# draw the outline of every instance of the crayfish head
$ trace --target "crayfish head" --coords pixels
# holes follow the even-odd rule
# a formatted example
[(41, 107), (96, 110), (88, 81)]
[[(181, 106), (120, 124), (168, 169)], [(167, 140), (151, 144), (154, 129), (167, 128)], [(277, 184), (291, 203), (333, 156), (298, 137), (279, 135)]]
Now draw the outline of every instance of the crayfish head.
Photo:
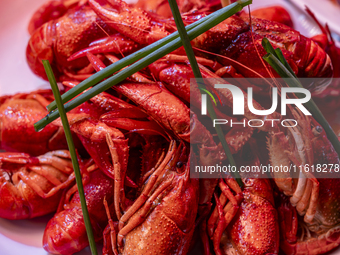
[(44, 79), (47, 80), (47, 78), (44, 67), (41, 60), (47, 60), (51, 63), (53, 68), (54, 56), (52, 45), (52, 38), (51, 34), (53, 23), (53, 21), (44, 24), (34, 32), (28, 43), (26, 50), (26, 56), (27, 62), (30, 68), (35, 74)]
[[(339, 162), (339, 157), (334, 148), (332, 144), (327, 137), (327, 135), (325, 131), (318, 122), (317, 123), (315, 119), (312, 119), (311, 124), (311, 130), (313, 134), (312, 143), (313, 147), (314, 165), (319, 164), (338, 164)], [(317, 176), (315, 177), (319, 177), (321, 176)]]

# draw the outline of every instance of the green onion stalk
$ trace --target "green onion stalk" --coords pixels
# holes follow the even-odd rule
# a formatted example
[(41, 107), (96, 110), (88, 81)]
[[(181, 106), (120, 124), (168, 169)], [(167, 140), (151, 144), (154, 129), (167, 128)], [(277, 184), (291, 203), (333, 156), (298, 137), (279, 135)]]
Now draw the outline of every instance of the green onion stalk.
[[(284, 79), (288, 86), (292, 87), (296, 87), (303, 88), (303, 87), (299, 80), (284, 57), (281, 50), (278, 48), (274, 50), (274, 49), (267, 38), (262, 39), (262, 47), (266, 50), (267, 54), (262, 58)], [(312, 99), (305, 104), (306, 108), (310, 111), (312, 115), (318, 123), (322, 126), (325, 131), (328, 138), (339, 156), (340, 158), (340, 143), (338, 138), (321, 112), (313, 100)], [(297, 97), (301, 98), (304, 95), (296, 94)]]
[[(69, 94), (64, 98), (63, 103), (74, 97), (78, 96), (77, 98), (65, 104), (65, 110), (67, 112), (87, 101), (93, 97), (115, 85), (124, 80), (133, 74), (146, 67), (155, 61), (177, 49), (182, 46), (182, 40), (177, 36), (176, 38), (176, 33), (172, 34), (161, 40), (162, 44), (157, 46), (157, 49), (149, 46), (148, 50), (149, 54), (145, 57), (134, 63), (111, 77), (107, 77), (113, 73), (125, 67), (129, 61), (133, 61), (140, 56), (134, 58), (129, 56), (124, 58), (99, 72), (83, 82), (87, 85), (78, 90), (77, 91), (79, 84), (76, 88), (77, 92)], [(252, 0), (240, 0), (211, 14), (204, 19), (191, 24), (190, 29), (187, 28), (188, 35), (190, 41), (206, 31), (210, 29), (229, 17), (238, 12), (245, 6), (250, 4)], [(38, 122), (34, 124), (35, 130), (40, 130), (59, 117), (59, 111), (56, 109)], [(89, 90), (80, 95), (85, 89), (96, 84), (100, 80), (106, 77), (107, 79), (101, 82)], [(53, 109), (55, 103), (52, 103), (48, 109)], [(102, 75), (98, 79), (99, 73)], [(139, 54), (143, 55), (139, 50)]]
[(60, 113), (60, 117), (62, 122), (66, 138), (72, 162), (75, 175), (76, 182), (79, 194), (83, 216), (87, 234), (92, 255), (98, 255), (97, 250), (91, 224), (87, 207), (83, 188), (82, 179), (80, 171), (76, 152), (72, 137), (70, 128), (69, 124), (64, 107), (61, 100), (61, 96), (52, 70), (48, 60), (42, 60), (43, 64), (54, 95), (57, 106)]
[[(179, 34), (181, 39), (189, 61), (191, 65), (194, 75), (195, 79), (202, 79), (202, 75), (200, 71), (199, 67), (190, 42), (190, 39), (186, 30), (179, 11), (178, 6), (175, 0), (169, 0), (169, 4), (171, 8), (172, 12), (177, 28)], [(229, 147), (226, 141), (222, 130), (220, 126), (216, 124), (215, 129), (231, 166), (236, 166), (236, 164)], [(210, 100), (207, 100), (207, 109), (211, 119), (217, 119), (216, 114)], [(242, 187), (243, 184), (238, 172), (235, 172), (233, 177), (235, 177), (238, 184)], [(205, 90), (206, 92), (205, 87), (202, 83), (198, 82), (198, 86), (202, 94)]]

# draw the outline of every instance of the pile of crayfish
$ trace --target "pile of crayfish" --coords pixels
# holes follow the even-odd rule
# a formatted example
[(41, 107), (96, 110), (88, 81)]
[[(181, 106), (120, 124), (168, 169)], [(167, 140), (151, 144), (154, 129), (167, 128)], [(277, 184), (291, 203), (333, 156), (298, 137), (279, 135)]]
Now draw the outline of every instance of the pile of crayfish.
[[(199, 88), (189, 81), (194, 75), (184, 50), (180, 48), (160, 59), (113, 87), (67, 113), (78, 156), (86, 200), (95, 240), (103, 245), (103, 254), (189, 254), (259, 254), (324, 254), (340, 245), (340, 179), (323, 178), (305, 170), (297, 176), (290, 173), (274, 173), (267, 178), (241, 177), (242, 187), (231, 175), (218, 178), (194, 175), (190, 171), (190, 165), (208, 166), (230, 164), (216, 133), (205, 126), (205, 117), (200, 115), (201, 96)], [(74, 254), (89, 245), (71, 161), (61, 121), (56, 120), (37, 133), (32, 125), (47, 114), (46, 106), (54, 100), (51, 90), (38, 90), (33, 92), (0, 97), (0, 149), (7, 151), (0, 153), (0, 217), (13, 220), (33, 218), (55, 212), (46, 227), (43, 237), (43, 249), (53, 254)], [(64, 92), (112, 63), (176, 31), (170, 8), (165, 0), (139, 0), (134, 6), (119, 0), (51, 0), (36, 11), (29, 24), (30, 39), (26, 51), (28, 65), (34, 73), (43, 78), (47, 79), (41, 60), (48, 59)], [(288, 12), (281, 7), (275, 6), (248, 13), (239, 12), (193, 40), (192, 44), (202, 76), (213, 80), (215, 84), (225, 84), (224, 78), (258, 78), (275, 80), (279, 75), (261, 59), (266, 53), (260, 43), (266, 37), (275, 48), (280, 48), (297, 77), (327, 78), (340, 76), (340, 51), (335, 45), (328, 28), (320, 26), (322, 34), (309, 39), (295, 30)], [(298, 107), (290, 106), (288, 115), (298, 121), (296, 126), (285, 128), (278, 121), (252, 127), (223, 127), (225, 139), (238, 166), (291, 166), (316, 165), (339, 166), (339, 157), (321, 125), (311, 116), (303, 114)], [(209, 83), (207, 89), (219, 97), (219, 105), (214, 106), (217, 117), (242, 122), (284, 118), (276, 111), (264, 117), (252, 113), (246, 103), (243, 116), (230, 117), (233, 102), (231, 90), (215, 88)], [(196, 21), (221, 7), (220, 1), (177, 1), (185, 25)], [(247, 101), (246, 88), (252, 86), (254, 95), (252, 105), (258, 110), (268, 109), (268, 103), (264, 98), (270, 94), (271, 82), (261, 82), (253, 84), (239, 82), (240, 86)], [(331, 97), (340, 89), (336, 83), (331, 84), (324, 82), (303, 85), (319, 98), (319, 103), (333, 106), (339, 101)]]

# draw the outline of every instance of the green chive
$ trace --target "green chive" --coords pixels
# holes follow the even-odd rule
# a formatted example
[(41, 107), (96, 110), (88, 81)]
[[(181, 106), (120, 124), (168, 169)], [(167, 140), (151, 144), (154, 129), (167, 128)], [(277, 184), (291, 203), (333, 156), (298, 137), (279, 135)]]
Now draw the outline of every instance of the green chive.
[[(285, 67), (285, 64), (289, 66), (289, 65), (285, 59), (283, 63), (270, 52), (263, 57), (265, 61), (267, 61), (272, 68), (285, 80), (289, 87), (299, 87), (303, 88), (302, 84), (299, 81), (293, 73)], [(323, 115), (313, 100), (311, 99), (309, 102), (305, 103), (306, 108), (310, 111), (317, 122), (322, 126), (326, 133), (328, 138), (332, 144), (334, 148), (340, 157), (340, 143), (336, 135)], [(295, 95), (300, 98), (304, 97), (299, 93)], [(282, 52), (281, 53), (281, 57), (284, 58)], [(276, 54), (279, 52), (279, 56), (281, 51), (277, 51)]]
[[(142, 59), (123, 70), (111, 77), (103, 81), (91, 89), (75, 98), (75, 99), (65, 104), (66, 113), (95, 96), (113, 86), (124, 80), (128, 77), (149, 65), (160, 58), (182, 46), (181, 38), (177, 38), (172, 41), (166, 44), (158, 49), (153, 51), (146, 57)], [(240, 0), (226, 7), (225, 7), (217, 12), (215, 15), (194, 27), (188, 32), (189, 39), (191, 40), (208, 30), (239, 11), (245, 6), (251, 3), (251, 0)], [(53, 121), (59, 117), (59, 112), (56, 110), (46, 116), (46, 117), (34, 124), (35, 130), (40, 130)], [(72, 95), (74, 97), (78, 95)], [(91, 79), (92, 75), (89, 79)]]
[(280, 51), (282, 50), (278, 48), (274, 50), (276, 51), (275, 52), (277, 57), (280, 61), (287, 69), (297, 80), (297, 77), (294, 72), (291, 68), (290, 66), (283, 55), (282, 51)]
[(265, 49), (267, 53), (271, 53), (272, 54), (286, 67), (295, 78), (297, 78), (297, 77), (294, 72), (291, 68), (287, 61), (284, 57), (282, 52), (281, 49), (277, 48), (275, 50), (267, 38), (263, 38), (262, 41), (262, 45), (264, 49)]
[(77, 185), (80, 198), (84, 221), (92, 255), (97, 255), (96, 244), (94, 238), (91, 224), (85, 198), (82, 181), (81, 173), (80, 173), (78, 161), (73, 141), (68, 120), (66, 114), (64, 107), (62, 103), (61, 98), (57, 84), (52, 70), (48, 60), (42, 60), (48, 78), (60, 113), (60, 118), (61, 118), (65, 134), (70, 153), (74, 171)]
[[(172, 12), (177, 28), (179, 34), (186, 52), (187, 56), (196, 79), (203, 79), (191, 45), (190, 40), (184, 25), (177, 5), (176, 0), (168, 0), (171, 8)], [(224, 136), (221, 126), (217, 125), (215, 127), (217, 134), (226, 154), (229, 161), (231, 165), (237, 167)], [(217, 119), (216, 114), (210, 100), (207, 100), (207, 108), (209, 115), (212, 119)], [(240, 177), (238, 172), (235, 172), (233, 177), (235, 177), (238, 184), (242, 187), (243, 183)], [(200, 91), (205, 90), (205, 86), (198, 81), (198, 86), (200, 89)]]
[[(102, 80), (124, 68), (132, 64), (142, 58), (147, 56), (151, 53), (170, 42), (179, 37), (178, 31), (176, 31), (170, 35), (157, 41), (154, 43), (145, 47), (134, 53), (114, 63), (102, 70), (94, 74), (89, 78), (85, 80), (80, 83), (75, 87), (66, 92), (62, 96), (63, 104), (75, 97), (82, 92), (90, 87), (95, 85)], [(207, 21), (217, 15), (223, 14), (225, 10), (221, 9), (185, 27), (189, 31), (199, 25)], [(49, 112), (56, 109), (56, 102), (54, 101), (46, 107)], [(243, 7), (247, 5), (249, 1), (242, 0), (239, 4)]]
[(277, 57), (276, 53), (273, 47), (267, 38), (263, 38), (262, 41), (262, 45), (264, 49), (265, 49), (267, 53), (270, 53)]

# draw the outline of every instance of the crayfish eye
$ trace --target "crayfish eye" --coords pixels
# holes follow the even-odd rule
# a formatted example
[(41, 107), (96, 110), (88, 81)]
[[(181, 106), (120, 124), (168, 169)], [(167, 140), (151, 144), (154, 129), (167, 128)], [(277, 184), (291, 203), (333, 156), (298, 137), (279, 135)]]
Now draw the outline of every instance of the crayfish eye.
[(184, 164), (184, 163), (180, 161), (178, 162), (177, 162), (176, 166), (177, 168), (181, 168)]
[(313, 128), (312, 131), (315, 136), (316, 136), (320, 135), (323, 130), (321, 126), (317, 126)]

